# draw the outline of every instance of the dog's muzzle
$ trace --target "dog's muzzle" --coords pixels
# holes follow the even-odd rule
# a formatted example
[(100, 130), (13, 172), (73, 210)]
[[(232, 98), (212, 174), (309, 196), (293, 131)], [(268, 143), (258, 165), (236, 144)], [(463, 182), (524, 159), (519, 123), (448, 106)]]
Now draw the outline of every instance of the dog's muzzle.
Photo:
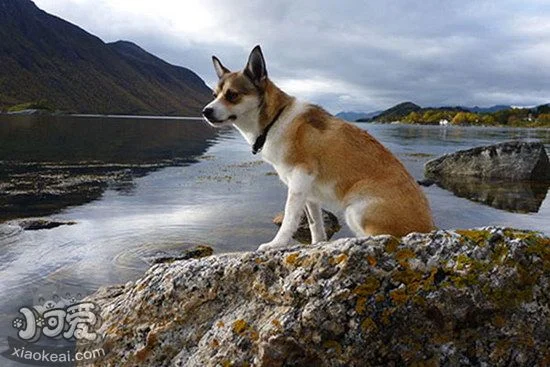
[(212, 123), (222, 123), (228, 121), (232, 121), (236, 120), (237, 116), (235, 115), (230, 115), (227, 119), (223, 120), (219, 120), (214, 117), (214, 109), (209, 107), (203, 109), (202, 114), (205, 119)]

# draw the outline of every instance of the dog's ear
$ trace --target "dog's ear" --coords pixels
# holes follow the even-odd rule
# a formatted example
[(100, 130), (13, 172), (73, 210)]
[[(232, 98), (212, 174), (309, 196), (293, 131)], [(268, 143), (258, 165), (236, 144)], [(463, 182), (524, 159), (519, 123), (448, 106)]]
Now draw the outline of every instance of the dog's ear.
[(257, 45), (251, 52), (246, 66), (244, 70), (245, 74), (257, 85), (261, 84), (261, 83), (267, 79), (267, 72), (265, 60), (259, 45)]
[(212, 56), (212, 60), (213, 62), (214, 68), (219, 79), (220, 78), (221, 79), (223, 75), (230, 72), (227, 68), (223, 66), (221, 62), (216, 56)]

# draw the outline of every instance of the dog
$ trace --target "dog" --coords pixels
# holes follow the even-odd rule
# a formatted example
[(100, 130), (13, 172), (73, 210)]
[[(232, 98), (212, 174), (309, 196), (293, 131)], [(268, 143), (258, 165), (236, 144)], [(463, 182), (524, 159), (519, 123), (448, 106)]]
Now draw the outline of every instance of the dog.
[(273, 166), (282, 182), (288, 187), (284, 218), (282, 224), (273, 240), (260, 246), (258, 250), (263, 251), (283, 248), (289, 245), (305, 210), (311, 232), (312, 244), (327, 240), (323, 222), (322, 207), (343, 211), (347, 225), (358, 237), (385, 234), (401, 237), (412, 232), (431, 232), (434, 226), (428, 201), (419, 186), (400, 161), (379, 142), (365, 131), (333, 116), (319, 106), (302, 102), (284, 92), (269, 79), (265, 60), (259, 44), (251, 51), (244, 70), (232, 72), (224, 66), (216, 56), (212, 57), (215, 71), (219, 79), (213, 95), (214, 99), (201, 111), (205, 120), (214, 127), (234, 126), (251, 146), (253, 154), (261, 154), (262, 159)]

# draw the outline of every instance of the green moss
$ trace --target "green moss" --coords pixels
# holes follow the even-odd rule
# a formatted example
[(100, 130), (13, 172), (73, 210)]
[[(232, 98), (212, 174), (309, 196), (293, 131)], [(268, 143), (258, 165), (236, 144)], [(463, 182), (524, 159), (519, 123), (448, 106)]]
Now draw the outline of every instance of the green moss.
[(506, 259), (507, 255), (508, 257), (509, 250), (507, 245), (503, 243), (499, 243), (495, 245), (492, 256), (491, 257), (491, 261), (495, 264), (503, 264)]
[(486, 230), (455, 230), (456, 233), (467, 239), (477, 245), (483, 246), (486, 242), (491, 236), (490, 232)]
[(43, 100), (39, 100), (41, 101), (30, 102), (19, 104), (8, 108), (8, 112), (18, 112), (20, 111), (32, 109), (50, 111), (48, 112), (52, 112), (56, 109), (47, 102), (49, 101)]
[(341, 355), (342, 353), (342, 346), (337, 341), (333, 340), (328, 340), (323, 343), (323, 346), (326, 351), (326, 353), (331, 354)]

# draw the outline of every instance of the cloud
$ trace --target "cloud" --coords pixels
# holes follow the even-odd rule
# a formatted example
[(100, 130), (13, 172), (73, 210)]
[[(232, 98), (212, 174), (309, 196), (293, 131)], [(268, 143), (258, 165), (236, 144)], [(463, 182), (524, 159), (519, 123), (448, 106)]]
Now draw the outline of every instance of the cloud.
[(333, 112), (341, 110), (376, 110), (407, 100), (427, 106), (455, 104), (486, 105), (505, 103), (531, 105), (550, 102), (550, 48), (550, 6), (543, 0), (463, 1), (411, 0), (365, 1), (277, 1), (261, 0), (253, 2), (242, 0), (227, 1), (215, 0), (192, 1), (170, 0), (35, 0), (38, 6), (78, 25), (107, 41), (122, 39), (134, 41), (149, 51), (173, 63), (186, 66), (194, 70), (210, 84), (216, 83), (209, 56), (216, 53), (229, 68), (242, 68), (250, 49), (257, 43), (261, 44), (266, 55), (270, 77), (291, 93), (323, 105)]

